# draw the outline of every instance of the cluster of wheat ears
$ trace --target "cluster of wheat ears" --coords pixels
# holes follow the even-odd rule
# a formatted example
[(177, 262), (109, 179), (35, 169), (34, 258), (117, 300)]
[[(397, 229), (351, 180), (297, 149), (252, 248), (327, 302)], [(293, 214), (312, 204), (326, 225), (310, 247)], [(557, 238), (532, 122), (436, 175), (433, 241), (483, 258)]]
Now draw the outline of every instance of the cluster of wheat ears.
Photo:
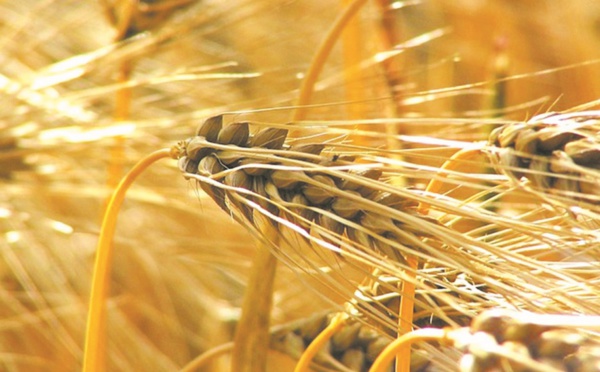
[(600, 371), (600, 129), (597, 19), (600, 9), (586, 1), (524, 2), (460, 0), (312, 2), (172, 0), (147, 1), (105, 0), (93, 4), (70, 0), (28, 1), (1, 4), (0, 131), (0, 280), (0, 369), (8, 371), (323, 371)]

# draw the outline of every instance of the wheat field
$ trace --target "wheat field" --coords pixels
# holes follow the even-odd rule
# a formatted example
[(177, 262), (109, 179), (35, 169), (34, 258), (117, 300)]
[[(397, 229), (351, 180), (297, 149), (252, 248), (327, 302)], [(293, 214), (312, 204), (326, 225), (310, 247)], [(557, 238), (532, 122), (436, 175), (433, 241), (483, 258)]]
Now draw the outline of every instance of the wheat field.
[[(2, 97), (0, 127), (0, 371), (377, 371), (512, 371), (600, 371), (600, 216), (600, 4), (583, 0), (458, 0), (356, 1), (190, 0), (126, 1), (25, 0), (0, 3), (0, 93)], [(107, 238), (107, 288), (99, 292), (98, 258), (105, 231), (101, 224), (113, 190), (139, 160), (162, 148), (162, 155), (132, 183), (119, 210), (114, 235)], [(403, 335), (415, 335), (415, 344), (398, 352), (398, 362), (375, 362), (384, 349)], [(309, 345), (316, 339), (326, 345), (312, 357)], [(96, 304), (104, 309), (107, 318), (88, 316)], [(326, 341), (327, 323), (336, 329)]]

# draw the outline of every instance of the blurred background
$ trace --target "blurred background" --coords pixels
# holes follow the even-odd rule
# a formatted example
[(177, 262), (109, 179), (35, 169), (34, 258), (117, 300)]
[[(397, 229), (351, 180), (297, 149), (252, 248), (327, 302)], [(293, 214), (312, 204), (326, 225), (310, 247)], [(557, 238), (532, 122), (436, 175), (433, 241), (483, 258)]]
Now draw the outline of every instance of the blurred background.
[[(205, 0), (191, 1), (129, 1), (26, 0), (0, 2), (0, 371), (75, 371), (80, 369), (92, 266), (103, 208), (115, 182), (142, 156), (192, 136), (204, 118), (228, 111), (233, 119), (281, 123), (290, 122), (301, 82), (321, 41), (344, 8), (344, 1)], [(586, 0), (457, 0), (373, 1), (363, 7), (350, 31), (338, 40), (320, 75), (306, 120), (322, 122), (329, 120), (408, 118), (501, 118), (522, 121), (542, 112), (566, 110), (600, 98), (600, 3)], [(177, 371), (201, 352), (232, 339), (254, 247), (253, 238), (218, 207), (194, 184), (181, 177), (174, 161), (166, 160), (151, 167), (131, 188), (118, 218), (109, 307), (110, 371)], [(319, 284), (295, 269), (279, 265), (273, 322), (277, 324), (309, 316), (344, 300), (317, 295)], [(399, 134), (449, 133), (447, 137), (471, 141), (486, 138), (486, 131), (450, 128), (442, 120), (438, 126), (408, 125), (396, 128)]]

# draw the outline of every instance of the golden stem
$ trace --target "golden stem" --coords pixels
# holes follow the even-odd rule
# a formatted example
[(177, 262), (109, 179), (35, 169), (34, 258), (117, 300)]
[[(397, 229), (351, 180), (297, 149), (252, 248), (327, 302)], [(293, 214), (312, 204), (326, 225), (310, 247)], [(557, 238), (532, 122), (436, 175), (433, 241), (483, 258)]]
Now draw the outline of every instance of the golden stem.
[[(121, 136), (117, 136), (114, 140), (113, 146), (111, 148), (109, 156), (110, 160), (108, 168), (107, 182), (107, 186), (111, 188), (115, 186), (122, 176), (123, 170), (125, 142), (125, 138)], [(115, 107), (114, 118), (116, 122), (128, 119), (131, 103), (131, 88), (127, 87), (122, 87), (117, 90), (115, 100)], [(130, 61), (123, 62), (119, 71), (118, 82), (121, 83), (126, 83), (129, 79), (132, 70), (132, 66)]]
[(294, 370), (294, 372), (307, 372), (314, 357), (324, 346), (331, 337), (343, 327), (348, 316), (346, 313), (337, 313), (326, 328), (315, 338), (304, 352)]
[[(461, 162), (469, 160), (481, 153), (480, 149), (472, 149), (467, 148), (458, 151), (442, 165), (436, 175), (436, 178), (431, 179), (426, 188), (426, 193), (438, 193), (444, 183), (444, 179), (448, 174), (444, 171), (457, 169), (461, 164)], [(420, 203), (418, 210), (421, 214), (427, 214), (430, 206), (426, 203)]]
[[(269, 337), (270, 316), (272, 305), (274, 281), (278, 259), (270, 252), (269, 244), (277, 245), (279, 238), (278, 232), (269, 220), (263, 222), (260, 229), (264, 234), (264, 238), (270, 242), (260, 240), (254, 257), (252, 269), (242, 306), (242, 313), (236, 331), (232, 359), (232, 371), (241, 372), (262, 372), (266, 370), (270, 336)], [(255, 221), (261, 218), (267, 219), (259, 213), (255, 213)]]
[[(347, 99), (350, 103), (347, 108), (349, 119), (360, 119), (365, 117), (365, 113), (362, 105), (357, 103), (365, 98), (365, 88), (362, 79), (362, 74), (360, 69), (362, 36), (359, 19), (352, 17), (348, 22), (342, 34), (344, 70), (344, 77), (346, 89), (346, 95)], [(352, 6), (352, 0), (341, 0), (344, 7)], [(359, 141), (358, 145), (365, 145)]]
[(353, 0), (351, 4), (344, 10), (336, 20), (319, 47), (312, 60), (309, 68), (302, 82), (297, 103), (297, 107), (293, 116), (293, 121), (298, 121), (303, 120), (306, 116), (306, 105), (310, 103), (311, 98), (316, 81), (335, 43), (339, 38), (341, 33), (354, 16), (368, 0)]
[(410, 350), (410, 345), (415, 342), (420, 341), (425, 341), (438, 340), (443, 341), (448, 339), (448, 331), (443, 329), (429, 328), (425, 328), (402, 335), (385, 348), (374, 362), (369, 372), (384, 372), (388, 371), (388, 366), (397, 354), (399, 355), (406, 350)]
[(217, 346), (206, 351), (194, 359), (182, 368), (179, 372), (192, 372), (198, 370), (205, 365), (216, 358), (224, 354), (231, 352), (235, 343), (229, 342), (224, 344)]
[[(379, 0), (376, 1), (381, 15), (380, 20), (379, 27), (375, 30), (379, 37), (379, 41), (384, 51), (392, 51), (398, 42), (400, 35), (400, 30), (396, 24), (394, 11), (390, 8), (391, 0)], [(401, 54), (394, 57), (383, 59), (380, 63), (390, 92), (394, 103), (394, 110), (397, 116), (402, 110), (400, 93), (398, 89), (404, 83), (404, 79), (400, 72), (402, 71)], [(393, 133), (396, 135), (399, 133)]]
[[(400, 303), (398, 335), (402, 336), (411, 332), (413, 324), (416, 271), (418, 267), (418, 262), (416, 258), (412, 256), (409, 256), (405, 258), (410, 269), (406, 273), (409, 279), (402, 282), (402, 295)], [(398, 354), (396, 362), (396, 372), (410, 372), (410, 368), (411, 350), (409, 345), (408, 347), (402, 348)]]
[(112, 240), (116, 228), (117, 216), (127, 190), (138, 176), (153, 163), (163, 158), (172, 157), (172, 149), (161, 149), (150, 154), (142, 159), (128, 172), (115, 189), (106, 208), (100, 232), (97, 248), (92, 280), (86, 331), (83, 361), (83, 372), (96, 372), (106, 370), (106, 303), (109, 290), (111, 261), (113, 250)]

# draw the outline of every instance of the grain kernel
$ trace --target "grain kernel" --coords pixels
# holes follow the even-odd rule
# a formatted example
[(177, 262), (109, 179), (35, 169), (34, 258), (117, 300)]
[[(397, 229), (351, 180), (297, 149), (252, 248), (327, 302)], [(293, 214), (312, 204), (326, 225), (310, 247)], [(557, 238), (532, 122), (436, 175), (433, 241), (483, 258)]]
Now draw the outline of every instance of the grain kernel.
[(281, 149), (286, 139), (288, 133), (288, 129), (274, 128), (264, 128), (254, 135), (250, 141), (250, 147), (258, 147), (270, 149)]
[[(356, 201), (347, 198), (341, 197), (337, 197), (331, 206), (334, 212), (342, 218), (351, 219), (357, 216), (357, 214), (362, 210), (358, 206)], [(360, 195), (358, 192), (347, 191), (347, 193), (351, 193), (359, 197)]]
[(245, 147), (249, 138), (249, 126), (247, 122), (240, 122), (238, 123), (233, 123), (227, 126), (220, 130), (217, 138), (216, 142), (220, 144), (228, 144)]
[(219, 133), (223, 126), (223, 118), (221, 114), (217, 116), (211, 117), (205, 120), (203, 124), (197, 129), (196, 135), (199, 136), (205, 137), (208, 142), (216, 143)]
[(322, 186), (327, 186), (334, 188), (336, 187), (335, 182), (329, 177), (322, 175), (316, 175), (311, 178), (315, 181), (323, 185), (308, 184), (304, 187), (303, 192), (304, 196), (313, 204), (318, 205), (322, 205), (327, 203), (331, 201), (335, 196), (328, 190)]
[(188, 158), (193, 160), (198, 161), (209, 154), (214, 151), (213, 149), (206, 147), (205, 138), (203, 137), (194, 137), (187, 143), (185, 152), (186, 152)]
[(303, 171), (294, 171), (276, 170), (271, 173), (270, 177), (274, 185), (279, 188), (283, 190), (289, 190), (294, 188), (298, 186), (302, 183), (309, 179)]
[(539, 143), (538, 145), (541, 150), (549, 153), (553, 151), (561, 149), (569, 142), (573, 141), (582, 137), (582, 136), (576, 133), (571, 132), (567, 131), (561, 131), (554, 128), (545, 128), (538, 131), (539, 139)]
[(205, 176), (210, 176), (218, 173), (224, 170), (225, 168), (216, 156), (207, 156), (200, 160), (197, 170), (198, 170), (198, 174)]

